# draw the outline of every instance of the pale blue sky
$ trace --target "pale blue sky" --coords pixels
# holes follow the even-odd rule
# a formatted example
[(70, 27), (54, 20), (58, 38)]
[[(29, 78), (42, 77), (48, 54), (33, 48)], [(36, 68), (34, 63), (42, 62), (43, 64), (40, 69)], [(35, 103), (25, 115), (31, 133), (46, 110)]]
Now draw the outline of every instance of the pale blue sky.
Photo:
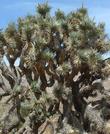
[[(99, 21), (105, 22), (106, 26), (106, 31), (109, 35), (110, 37), (110, 0), (48, 0), (49, 3), (52, 8), (52, 13), (58, 8), (60, 8), (67, 13), (68, 12), (74, 10), (75, 10), (81, 6), (83, 2), (84, 6), (88, 8), (90, 16), (93, 17), (95, 17), (96, 22), (101, 22)], [(35, 7), (37, 3), (42, 3), (46, 1), (44, 0), (0, 0), (0, 28), (5, 28), (9, 22), (14, 21), (16, 21), (19, 16), (25, 16), (30, 13), (30, 14), (34, 14), (35, 12)]]

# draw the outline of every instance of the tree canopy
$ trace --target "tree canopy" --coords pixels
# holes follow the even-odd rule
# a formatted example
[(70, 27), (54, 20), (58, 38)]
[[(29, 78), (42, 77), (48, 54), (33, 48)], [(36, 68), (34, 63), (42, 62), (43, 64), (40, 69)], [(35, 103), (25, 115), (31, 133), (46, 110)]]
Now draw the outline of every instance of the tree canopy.
[[(19, 17), (17, 23), (10, 23), (4, 31), (0, 30), (0, 67), (1, 71), (0, 78), (0, 85), (1, 89), (0, 96), (1, 101), (6, 100), (7, 109), (0, 124), (1, 132), (3, 134), (36, 134), (40, 134), (44, 132), (46, 127), (42, 128), (42, 124), (53, 126), (50, 134), (70, 134), (70, 129), (82, 134), (87, 131), (90, 134), (106, 134), (106, 121), (110, 119), (110, 117), (106, 111), (109, 110), (110, 104), (110, 97), (108, 93), (104, 88), (102, 84), (102, 80), (106, 79), (109, 75), (110, 66), (102, 59), (102, 54), (106, 52), (110, 49), (110, 42), (105, 33), (104, 23), (96, 24), (94, 19), (89, 17), (87, 9), (82, 7), (73, 12), (66, 14), (58, 8), (53, 17), (50, 13), (51, 8), (47, 3), (42, 4), (38, 4), (36, 8), (36, 15), (28, 15), (23, 18)], [(9, 68), (3, 61), (3, 56), (5, 55), (9, 62)], [(20, 60), (20, 64), (16, 68), (14, 64), (18, 57)], [(56, 125), (52, 122), (52, 118), (56, 119)]]

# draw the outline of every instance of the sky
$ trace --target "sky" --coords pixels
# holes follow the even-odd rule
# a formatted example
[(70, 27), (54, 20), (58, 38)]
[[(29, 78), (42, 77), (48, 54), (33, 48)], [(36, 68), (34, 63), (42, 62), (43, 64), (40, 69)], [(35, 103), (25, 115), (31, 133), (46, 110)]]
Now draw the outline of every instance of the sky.
[[(105, 30), (108, 35), (109, 38), (110, 36), (110, 0), (48, 0), (48, 2), (51, 7), (51, 12), (53, 15), (55, 11), (59, 8), (65, 12), (65, 13), (69, 13), (70, 11), (74, 11), (81, 7), (83, 3), (84, 7), (88, 8), (88, 11), (91, 18), (95, 18), (96, 23), (103, 22), (105, 23)], [(47, 0), (0, 0), (0, 30), (1, 28), (5, 29), (8, 24), (8, 23), (12, 22), (16, 22), (18, 17), (24, 17), (29, 14), (30, 14), (34, 15), (36, 12), (36, 5), (39, 3), (43, 3)], [(110, 57), (110, 52), (109, 52), (102, 56), (105, 58)], [(18, 64), (19, 59), (18, 59), (16, 64)], [(6, 57), (4, 57), (5, 62), (6, 61)]]
[[(98, 24), (98, 22), (105, 22), (106, 26), (105, 24), (106, 34), (107, 32), (110, 38), (110, 0), (48, 0), (48, 2), (52, 9), (51, 10), (52, 14), (55, 13), (53, 12), (59, 8), (63, 10), (63, 11), (67, 13), (71, 11), (73, 11), (82, 6), (82, 2), (87, 9), (88, 7), (89, 15), (92, 17), (90, 18), (94, 18), (95, 16), (95, 20)], [(44, 0), (0, 0), (0, 28), (7, 28), (5, 27), (9, 24), (7, 23), (14, 21), (15, 23), (18, 17), (23, 17), (27, 15), (28, 14), (35, 14), (35, 8), (38, 3), (42, 3), (46, 1)]]

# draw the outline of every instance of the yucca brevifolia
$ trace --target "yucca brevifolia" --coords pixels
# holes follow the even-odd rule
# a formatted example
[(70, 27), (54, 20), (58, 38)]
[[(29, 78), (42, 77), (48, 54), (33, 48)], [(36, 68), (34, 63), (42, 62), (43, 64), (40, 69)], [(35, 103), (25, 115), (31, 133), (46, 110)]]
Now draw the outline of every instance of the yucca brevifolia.
[[(48, 119), (53, 115), (59, 115), (59, 119), (58, 123), (65, 126), (65, 123), (72, 127), (81, 126), (79, 130), (84, 131), (101, 133), (103, 126), (104, 128), (103, 121), (104, 119), (100, 116), (98, 116), (96, 121), (95, 115), (92, 120), (91, 115), (97, 112), (97, 107), (89, 107), (88, 103), (92, 105), (97, 105), (102, 108), (104, 107), (104, 104), (109, 105), (106, 101), (104, 88), (102, 87), (100, 83), (96, 83), (95, 80), (105, 78), (105, 70), (101, 68), (106, 66), (101, 56), (104, 53), (109, 50), (110, 44), (105, 33), (103, 23), (97, 24), (88, 15), (87, 9), (82, 7), (75, 12), (72, 12), (66, 15), (59, 9), (55, 12), (55, 16), (53, 18), (50, 14), (50, 8), (47, 3), (37, 5), (37, 12), (35, 16), (29, 15), (24, 18), (19, 18), (17, 24), (9, 24), (5, 31), (0, 33), (0, 47), (1, 61), (2, 61), (3, 56), (5, 54), (10, 64), (10, 68), (5, 66), (3, 62), (1, 64), (1, 81), (0, 86), (3, 90), (5, 92), (0, 94), (1, 99), (4, 96), (10, 96), (6, 103), (12, 102), (11, 107), (6, 115), (2, 124), (2, 133), (7, 134), (10, 132), (15, 131), (17, 133), (27, 133), (38, 134), (38, 128)], [(11, 85), (10, 88), (4, 88), (5, 84), (2, 80), (4, 76), (7, 79)], [(19, 68), (17, 68), (13, 65), (18, 57), (20, 58)], [(26, 77), (28, 84), (24, 86), (21, 81), (23, 76), (27, 76)], [(97, 97), (102, 93), (102, 97), (103, 99), (97, 102), (91, 97)], [(12, 113), (15, 113), (17, 120), (15, 122), (10, 119)], [(10, 122), (7, 127), (7, 118)], [(74, 124), (76, 119), (78, 124)], [(58, 128), (57, 133), (62, 128)], [(61, 103), (63, 107), (61, 111)], [(89, 98), (90, 97), (92, 98), (92, 102)], [(92, 110), (90, 115), (89, 110)], [(95, 124), (97, 129), (95, 131)], [(88, 119), (90, 123), (87, 122)], [(100, 123), (97, 121), (101, 121)]]

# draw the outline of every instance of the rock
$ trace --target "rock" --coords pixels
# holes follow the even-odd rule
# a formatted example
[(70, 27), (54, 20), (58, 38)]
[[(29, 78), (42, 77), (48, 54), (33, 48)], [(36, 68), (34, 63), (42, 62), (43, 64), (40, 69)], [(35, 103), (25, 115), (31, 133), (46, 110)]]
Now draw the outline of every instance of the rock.
[(44, 132), (41, 134), (54, 134), (54, 130), (53, 126), (49, 124), (46, 128)]
[(105, 125), (105, 134), (110, 134), (110, 121), (108, 121)]
[(73, 129), (71, 129), (71, 131), (70, 129), (68, 134), (80, 134), (79, 130)]

